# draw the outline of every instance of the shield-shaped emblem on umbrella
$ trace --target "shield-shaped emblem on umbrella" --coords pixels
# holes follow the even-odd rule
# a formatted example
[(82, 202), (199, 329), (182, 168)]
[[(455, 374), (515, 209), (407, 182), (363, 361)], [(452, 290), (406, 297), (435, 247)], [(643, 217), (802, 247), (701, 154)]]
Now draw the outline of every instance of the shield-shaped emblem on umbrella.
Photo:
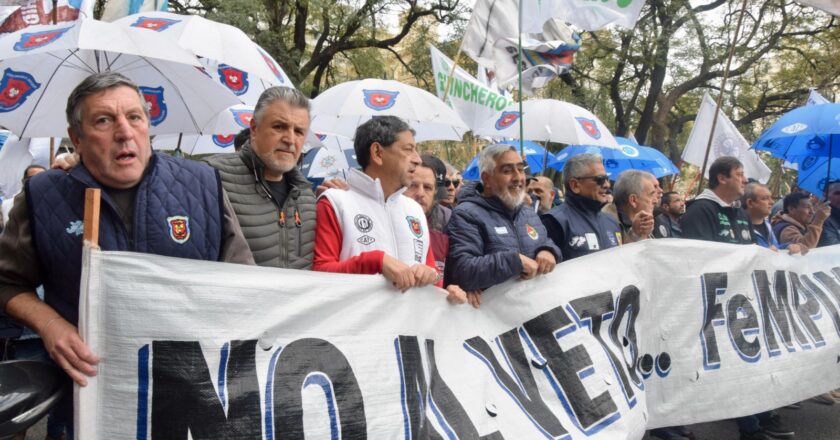
[(229, 147), (234, 144), (235, 134), (231, 134), (229, 135), (213, 135), (212, 138), (213, 143), (220, 147), (225, 148)]
[(801, 170), (805, 171), (811, 168), (817, 163), (818, 159), (818, 157), (814, 156), (810, 156), (803, 160), (799, 166)]
[(61, 29), (56, 29), (39, 32), (27, 33), (22, 33), (20, 40), (12, 47), (16, 51), (27, 51), (39, 48), (49, 44), (61, 37), (63, 34), (73, 26)]
[(502, 113), (502, 114), (496, 122), (494, 127), (498, 130), (502, 130), (507, 128), (513, 124), (519, 119), (520, 113), (518, 112), (510, 112), (506, 111)]
[(595, 139), (599, 139), (601, 136), (600, 130), (599, 130), (595, 121), (587, 118), (580, 117), (576, 117), (576, 119), (586, 134)]
[(234, 120), (240, 127), (245, 128), (249, 128), (250, 124), (253, 117), (253, 110), (230, 109)]
[(152, 17), (139, 17), (136, 22), (132, 23), (131, 26), (141, 28), (153, 30), (157, 32), (161, 32), (173, 25), (180, 22), (180, 20)]
[(248, 91), (249, 84), (248, 73), (225, 64), (220, 64), (218, 68), (218, 73), (222, 84), (232, 91), (235, 95), (239, 96), (244, 94)]
[(25, 72), (18, 72), (8, 68), (4, 71), (2, 79), (0, 79), (0, 112), (8, 112), (14, 110), (19, 107), (26, 101), (27, 97), (40, 87), (40, 84), (29, 74)]
[(396, 98), (399, 93), (398, 91), (378, 90), (371, 90), (363, 89), (364, 97), (364, 103), (367, 107), (377, 111), (389, 109), (395, 104)]
[(167, 118), (167, 106), (164, 97), (164, 90), (162, 86), (157, 88), (145, 87), (139, 87), (141, 92), (143, 95), (149, 109), (150, 121), (153, 126), (157, 126)]

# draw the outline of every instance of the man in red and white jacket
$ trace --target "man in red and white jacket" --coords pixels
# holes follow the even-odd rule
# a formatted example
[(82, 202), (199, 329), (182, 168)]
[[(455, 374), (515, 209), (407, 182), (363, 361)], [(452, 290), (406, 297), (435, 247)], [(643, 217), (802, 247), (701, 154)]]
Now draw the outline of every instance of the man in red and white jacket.
[[(313, 270), (332, 272), (368, 274), (382, 273), (397, 289), (404, 291), (408, 289), (432, 284), (442, 287), (442, 276), (436, 269), (434, 256), (431, 250), (429, 230), (424, 211), (418, 203), (402, 194), (412, 179), (415, 168), (421, 163), (414, 139), (415, 131), (400, 119), (390, 115), (371, 119), (357, 128), (354, 144), (357, 160), (363, 171), (351, 169), (347, 178), (349, 190), (329, 189), (322, 194), (316, 206), (316, 228)], [(456, 286), (449, 286), (448, 299), (453, 302), (462, 303), (466, 301), (466, 294)]]

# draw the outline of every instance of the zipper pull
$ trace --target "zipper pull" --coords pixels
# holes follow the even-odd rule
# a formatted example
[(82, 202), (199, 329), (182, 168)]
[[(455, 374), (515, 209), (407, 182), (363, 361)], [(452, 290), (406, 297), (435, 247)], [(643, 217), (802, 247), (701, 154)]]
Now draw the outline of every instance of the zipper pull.
[(285, 217), (285, 213), (282, 211), (280, 211), (279, 218), (279, 222), (281, 227), (285, 227), (285, 221), (286, 223)]
[(301, 227), (301, 220), (300, 215), (298, 210), (296, 209), (294, 213), (294, 217), (295, 223), (297, 227)]

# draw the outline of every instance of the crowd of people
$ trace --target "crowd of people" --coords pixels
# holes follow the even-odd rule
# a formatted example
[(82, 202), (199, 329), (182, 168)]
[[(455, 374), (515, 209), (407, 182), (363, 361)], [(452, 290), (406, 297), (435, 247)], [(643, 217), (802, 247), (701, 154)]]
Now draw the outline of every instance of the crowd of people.
[[(774, 200), (766, 186), (746, 180), (742, 164), (734, 157), (721, 157), (710, 166), (708, 189), (688, 203), (679, 192), (663, 192), (656, 177), (644, 171), (626, 171), (612, 184), (599, 155), (583, 154), (569, 158), (563, 170), (562, 191), (546, 176), (530, 176), (515, 146), (493, 143), (482, 150), (478, 160), (480, 181), (465, 183), (456, 169), (434, 156), (419, 154), (412, 127), (397, 117), (376, 117), (358, 127), (353, 144), (360, 169), (350, 170), (345, 182), (330, 180), (315, 188), (297, 168), (310, 120), (308, 99), (294, 88), (270, 88), (259, 97), (249, 131), (236, 139), (237, 151), (196, 162), (151, 151), (148, 110), (136, 85), (116, 72), (91, 75), (74, 90), (67, 102), (68, 133), (81, 162), (52, 170), (27, 170), (22, 191), (15, 199), (0, 239), (0, 312), (40, 336), (40, 356), (49, 357), (77, 383), (84, 386), (100, 361), (80, 337), (77, 328), (85, 188), (102, 188), (99, 245), (103, 250), (123, 250), (186, 258), (292, 269), (382, 275), (399, 291), (430, 285), (442, 287), (447, 301), (479, 308), (484, 290), (512, 279), (526, 280), (551, 272), (561, 262), (636, 241), (678, 237), (735, 244), (751, 244), (798, 253), (840, 242), (840, 181), (828, 184), (828, 203), (797, 191), (783, 198), (781, 214), (771, 215)], [(773, 412), (737, 419), (743, 439), (789, 438), (794, 435)], [(54, 415), (72, 438), (72, 399), (66, 399)], [(654, 430), (651, 434), (667, 440), (694, 438), (684, 426)], [(8, 343), (22, 354), (25, 339)]]

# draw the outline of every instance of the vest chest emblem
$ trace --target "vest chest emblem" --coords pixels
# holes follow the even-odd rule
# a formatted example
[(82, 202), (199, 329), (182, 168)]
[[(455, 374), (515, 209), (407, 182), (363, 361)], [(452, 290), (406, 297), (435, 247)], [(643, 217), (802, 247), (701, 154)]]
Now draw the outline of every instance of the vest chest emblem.
[(526, 224), (526, 230), (529, 237), (533, 240), (537, 240), (539, 237), (537, 230), (532, 226), (530, 224)]
[(173, 216), (167, 218), (167, 222), (169, 229), (170, 236), (172, 240), (179, 244), (182, 244), (189, 240), (190, 234), (189, 218), (185, 216)]
[[(354, 224), (358, 231), (364, 234), (369, 232), (372, 230), (373, 224), (371, 218), (368, 216), (363, 214), (359, 214), (354, 217)], [(365, 244), (370, 244), (368, 243), (362, 243)]]

